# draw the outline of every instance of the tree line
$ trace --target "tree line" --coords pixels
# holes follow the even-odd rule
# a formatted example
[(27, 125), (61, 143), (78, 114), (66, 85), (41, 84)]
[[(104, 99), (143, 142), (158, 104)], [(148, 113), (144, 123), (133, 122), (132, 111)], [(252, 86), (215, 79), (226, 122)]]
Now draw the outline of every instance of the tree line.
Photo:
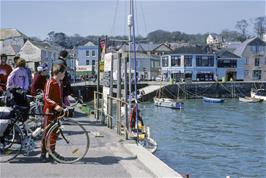
[[(266, 32), (266, 16), (262, 16), (249, 21), (245, 19), (240, 20), (236, 22), (235, 29), (237, 30), (224, 30), (219, 34), (215, 34), (220, 36), (225, 41), (243, 41), (255, 35), (261, 38)], [(177, 31), (172, 32), (161, 30), (158, 30), (148, 33), (146, 37), (138, 36), (136, 37), (136, 41), (143, 43), (163, 43), (167, 42), (169, 43), (174, 42), (194, 44), (202, 45), (206, 43), (206, 39), (209, 33), (199, 34), (188, 34), (183, 32)], [(54, 43), (68, 49), (71, 49), (78, 46), (83, 45), (90, 41), (97, 45), (98, 39), (100, 37), (105, 38), (105, 36), (94, 36), (92, 35), (84, 37), (76, 34), (69, 36), (62, 32), (56, 32), (52, 31), (48, 33), (46, 41), (51, 42), (49, 43)], [(120, 45), (124, 41), (128, 40), (128, 36), (111, 36), (107, 39), (117, 39), (115, 40), (109, 40), (107, 45), (114, 45), (112, 46)], [(254, 26), (253, 27), (254, 34), (248, 30), (250, 26)]]

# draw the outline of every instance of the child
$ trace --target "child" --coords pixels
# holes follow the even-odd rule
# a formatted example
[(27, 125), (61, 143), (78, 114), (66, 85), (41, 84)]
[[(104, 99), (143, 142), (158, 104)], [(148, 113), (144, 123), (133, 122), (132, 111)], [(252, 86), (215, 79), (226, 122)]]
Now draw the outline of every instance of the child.
[[(63, 79), (65, 75), (66, 68), (64, 65), (60, 64), (54, 64), (52, 68), (52, 73), (53, 75), (51, 79), (47, 81), (45, 88), (44, 95), (44, 113), (49, 114), (47, 113), (52, 113), (56, 111), (58, 112), (62, 112), (63, 111), (62, 102), (62, 93), (61, 82)], [(45, 140), (46, 132), (44, 132), (42, 140), (41, 160), (46, 162), (46, 155)], [(56, 119), (58, 117), (53, 115), (54, 116), (45, 116), (44, 121), (43, 128), (44, 128), (49, 125), (52, 121)], [(51, 144), (49, 144), (54, 146), (50, 149), (54, 150), (55, 148), (56, 141), (57, 137), (57, 135), (58, 134), (54, 133), (51, 138), (51, 140), (49, 140)]]

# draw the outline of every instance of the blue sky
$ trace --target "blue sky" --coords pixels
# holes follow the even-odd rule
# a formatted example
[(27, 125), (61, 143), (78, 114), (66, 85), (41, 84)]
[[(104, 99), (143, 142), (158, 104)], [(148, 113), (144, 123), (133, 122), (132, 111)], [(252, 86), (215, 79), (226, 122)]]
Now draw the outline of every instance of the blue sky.
[[(83, 36), (92, 35), (127, 35), (127, 17), (129, 9), (129, 5), (128, 1), (114, 0), (103, 0), (61, 1), (53, 1), (49, 0), (45, 1), (30, 0), (26, 1), (19, 0), (15, 1), (12, 0), (6, 1), (1, 0), (1, 28), (16, 28), (22, 32), (29, 36), (35, 36), (44, 39), (50, 31), (63, 32), (68, 35), (79, 34)], [(138, 0), (135, 5), (136, 9), (136, 34), (144, 36), (150, 32), (159, 29), (170, 31), (180, 31), (191, 34), (211, 32), (219, 33), (225, 29), (235, 30), (235, 25), (237, 20), (245, 19), (249, 22), (256, 17), (261, 16), (265, 16), (266, 5), (265, 1), (231, 1), (227, 0), (223, 1), (201, 1), (197, 0), (193, 1), (183, 1), (173, 0), (169, 1), (157, 0), (149, 0), (143, 1)], [(252, 28), (249, 32), (253, 32)]]

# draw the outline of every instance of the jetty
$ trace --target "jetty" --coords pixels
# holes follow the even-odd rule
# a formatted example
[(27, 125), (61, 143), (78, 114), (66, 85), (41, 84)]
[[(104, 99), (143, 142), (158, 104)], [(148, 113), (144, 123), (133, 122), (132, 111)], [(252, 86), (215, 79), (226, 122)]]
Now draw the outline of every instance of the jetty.
[(61, 178), (70, 177), (142, 177), (182, 177), (182, 175), (176, 172), (155, 156), (142, 147), (137, 145), (133, 140), (126, 140), (121, 136), (116, 133), (115, 129), (109, 129), (92, 115), (88, 116), (85, 114), (80, 112), (76, 112), (74, 118), (75, 120), (80, 122), (85, 127), (89, 134), (90, 138), (90, 146), (87, 155), (80, 161), (74, 164), (46, 163), (42, 163), (40, 160), (40, 143), (38, 143), (33, 155), (27, 156), (20, 155), (15, 159), (7, 163), (1, 163), (1, 178), (10, 177), (57, 177)]

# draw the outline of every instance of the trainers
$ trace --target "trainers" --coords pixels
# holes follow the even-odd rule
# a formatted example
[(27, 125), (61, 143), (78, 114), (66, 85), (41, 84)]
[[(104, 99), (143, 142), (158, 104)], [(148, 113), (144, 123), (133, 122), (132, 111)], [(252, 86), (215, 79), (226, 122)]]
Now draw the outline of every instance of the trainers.
[(45, 153), (41, 153), (41, 154), (40, 158), (41, 162), (48, 162), (48, 158), (47, 160), (46, 155)]

